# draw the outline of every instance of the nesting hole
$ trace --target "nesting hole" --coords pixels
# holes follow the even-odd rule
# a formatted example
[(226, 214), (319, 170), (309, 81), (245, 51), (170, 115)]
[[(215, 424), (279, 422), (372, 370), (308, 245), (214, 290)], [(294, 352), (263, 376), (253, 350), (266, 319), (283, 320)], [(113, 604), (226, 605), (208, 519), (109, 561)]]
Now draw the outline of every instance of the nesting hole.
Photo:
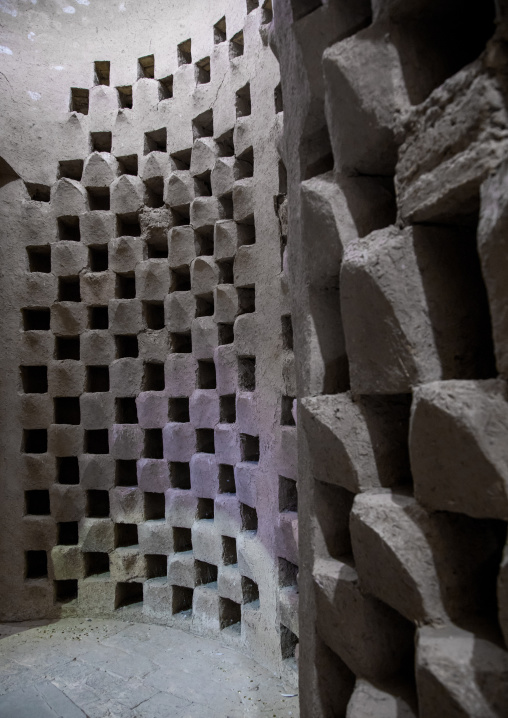
[(192, 63), (192, 44), (190, 38), (177, 46), (177, 58), (179, 66)]
[(116, 354), (117, 358), (137, 358), (139, 355), (138, 339), (136, 335), (115, 335)]
[(80, 337), (78, 336), (73, 337), (57, 336), (55, 339), (55, 358), (59, 360), (80, 360)]
[(144, 434), (144, 457), (154, 459), (163, 459), (163, 438), (162, 429), (158, 428), (153, 428), (151, 429), (145, 429)]
[(91, 454), (105, 454), (109, 453), (109, 438), (107, 429), (98, 429), (94, 430), (85, 430), (85, 452)]
[(256, 387), (256, 361), (255, 357), (241, 356), (238, 359), (238, 376), (240, 389), (247, 391), (254, 391)]
[(227, 464), (219, 464), (219, 493), (227, 493), (236, 494), (236, 487), (234, 471), (234, 466)]
[(208, 453), (212, 454), (215, 453), (214, 429), (196, 429), (196, 444), (197, 452)]
[(110, 82), (110, 61), (95, 61), (94, 66), (95, 73), (94, 80), (94, 85), (104, 85), (109, 86)]
[(29, 490), (25, 492), (25, 513), (28, 515), (50, 515), (50, 498), (48, 490)]
[(89, 246), (89, 264), (91, 272), (103, 272), (108, 270), (109, 263), (108, 262), (108, 249), (107, 245), (97, 245), (93, 246)]
[(36, 454), (47, 453), (47, 429), (30, 429), (23, 431), (23, 449), (24, 453)]
[(94, 393), (99, 392), (108, 392), (110, 388), (109, 370), (109, 366), (105, 365), (103, 366), (94, 365), (86, 367), (86, 391)]
[(110, 153), (112, 146), (112, 132), (90, 132), (90, 142), (92, 151)]
[(214, 26), (214, 44), (219, 44), (226, 41), (227, 38), (226, 19), (224, 15)]
[(125, 86), (120, 86), (116, 88), (117, 90), (119, 105), (122, 109), (132, 109), (133, 105), (133, 96), (132, 85)]
[(56, 424), (75, 425), (80, 424), (81, 415), (80, 412), (80, 402), (79, 397), (58, 397), (54, 399), (54, 420)]
[[(132, 487), (137, 485), (137, 464), (136, 460), (116, 460), (115, 465), (115, 486), (119, 486)], [(129, 422), (119, 422), (122, 423), (131, 423)]]
[(59, 484), (68, 485), (78, 485), (80, 480), (80, 474), (78, 458), (77, 456), (69, 456), (65, 457), (57, 457), (57, 480)]
[(165, 387), (164, 364), (156, 362), (147, 362), (144, 364), (143, 385), (143, 391), (163, 391)]
[(228, 536), (222, 536), (222, 553), (223, 563), (226, 565), (234, 565), (238, 563), (236, 539)]
[(170, 482), (172, 488), (187, 490), (191, 489), (190, 474), (190, 467), (189, 463), (183, 462), (170, 462), (169, 466)]
[(193, 546), (192, 543), (192, 533), (190, 528), (177, 527), (173, 527), (173, 544), (175, 552), (181, 552), (192, 551)]
[(23, 366), (20, 368), (22, 384), (24, 393), (47, 393), (48, 389), (47, 368), (46, 366)]
[(86, 493), (86, 516), (94, 518), (105, 518), (109, 517), (110, 508), (109, 499), (109, 492), (105, 490), (88, 490)]
[(87, 115), (89, 111), (89, 90), (82, 88), (71, 88), (70, 103), (70, 111), (75, 111)]
[(95, 307), (89, 307), (88, 311), (89, 315), (89, 328), (95, 330), (105, 330), (109, 328), (109, 323), (108, 306), (97, 306)]
[(49, 308), (26, 308), (22, 310), (23, 327), (25, 331), (41, 330), (46, 331), (50, 329), (50, 312)]
[(182, 423), (189, 422), (190, 419), (189, 414), (189, 398), (187, 397), (169, 398), (169, 420), (172, 422), (177, 422)]
[(152, 54), (150, 55), (144, 56), (138, 59), (138, 79), (143, 78), (154, 79), (154, 55)]
[(145, 155), (153, 151), (167, 152), (167, 131), (166, 126), (157, 130), (145, 133), (144, 138), (144, 153)]
[(60, 240), (69, 241), (80, 241), (81, 237), (80, 232), (80, 222), (78, 216), (62, 216), (57, 219), (59, 241)]
[[(138, 424), (138, 418), (136, 400), (134, 397), (123, 397), (119, 398), (116, 398), (115, 402), (116, 416), (116, 422), (119, 424)], [(135, 461), (134, 463), (134, 469), (135, 467)]]

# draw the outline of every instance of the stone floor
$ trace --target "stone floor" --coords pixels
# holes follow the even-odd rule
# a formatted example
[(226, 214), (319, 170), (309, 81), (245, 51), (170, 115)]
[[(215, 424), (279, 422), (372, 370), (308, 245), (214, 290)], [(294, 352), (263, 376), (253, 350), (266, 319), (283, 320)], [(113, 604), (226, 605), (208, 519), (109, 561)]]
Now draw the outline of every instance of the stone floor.
[(216, 642), (166, 627), (97, 619), (64, 619), (47, 625), (2, 625), (0, 632), (0, 717), (7, 718), (239, 718), (254, 716), (277, 718), (299, 716), (297, 696), (294, 691), (247, 657)]

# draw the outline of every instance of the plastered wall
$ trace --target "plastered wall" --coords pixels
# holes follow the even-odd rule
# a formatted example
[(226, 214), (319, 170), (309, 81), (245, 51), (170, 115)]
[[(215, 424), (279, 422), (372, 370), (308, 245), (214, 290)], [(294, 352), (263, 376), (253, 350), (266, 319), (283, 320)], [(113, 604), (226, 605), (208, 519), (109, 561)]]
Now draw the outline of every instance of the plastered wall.
[(296, 432), (293, 410), (295, 389), (291, 319), (281, 260), (286, 237), (285, 171), (277, 149), (283, 121), (278, 64), (267, 42), (272, 13), (270, 2), (98, 3), (3, 3), (2, 72), (6, 110), (3, 114), (2, 215), (3, 376), (2, 397), (2, 618), (8, 620), (75, 615), (95, 615), (166, 624), (218, 637), (294, 680), (297, 639)]

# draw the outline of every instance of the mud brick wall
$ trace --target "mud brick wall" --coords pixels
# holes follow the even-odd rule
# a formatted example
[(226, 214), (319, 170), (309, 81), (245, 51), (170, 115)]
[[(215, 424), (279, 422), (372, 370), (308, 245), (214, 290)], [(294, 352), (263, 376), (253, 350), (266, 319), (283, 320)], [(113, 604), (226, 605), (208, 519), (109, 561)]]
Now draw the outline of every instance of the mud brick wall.
[(508, 710), (506, 522), (508, 518), (507, 286), (507, 152), (508, 146), (506, 4), (383, 0), (363, 1), (277, 0), (270, 40), (280, 61), (285, 118), (282, 156), (288, 170), (288, 229), (287, 259), (297, 374), (300, 520), (300, 684), (303, 716), (317, 717), (504, 716)]
[[(170, 45), (146, 42), (147, 54), (120, 57), (114, 41), (110, 60), (106, 33), (97, 59), (84, 48), (80, 59), (89, 82), (65, 88), (66, 105), (60, 107), (51, 126), (56, 162), (21, 175), (14, 163), (3, 165), (4, 248), (3, 259), (8, 342), (3, 393), (4, 470), (3, 579), (2, 618), (10, 620), (74, 615), (105, 616), (178, 626), (243, 647), (274, 670), (295, 677), (297, 635), (296, 438), (293, 403), (296, 392), (288, 292), (281, 278), (281, 254), (285, 239), (285, 172), (276, 147), (282, 128), (278, 64), (267, 42), (271, 2), (230, 3), (198, 20), (199, 2), (191, 7), (196, 28)], [(171, 6), (157, 16), (158, 25), (172, 22)]]

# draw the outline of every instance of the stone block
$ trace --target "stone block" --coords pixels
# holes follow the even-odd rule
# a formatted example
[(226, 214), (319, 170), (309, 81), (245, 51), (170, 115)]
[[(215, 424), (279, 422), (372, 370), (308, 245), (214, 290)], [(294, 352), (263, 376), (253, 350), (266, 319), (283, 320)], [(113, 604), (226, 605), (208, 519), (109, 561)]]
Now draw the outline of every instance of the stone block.
[(300, 420), (308, 440), (313, 477), (317, 480), (335, 484), (355, 493), (382, 486), (387, 487), (408, 479), (410, 474), (407, 447), (407, 439), (409, 428), (409, 399), (403, 396), (391, 397), (358, 397), (353, 401), (350, 393), (308, 398), (301, 400)]
[(216, 260), (233, 259), (240, 244), (240, 240), (238, 226), (236, 222), (232, 220), (220, 220), (216, 222), (214, 232), (214, 256)]
[(100, 188), (109, 187), (116, 178), (118, 174), (118, 162), (114, 156), (106, 152), (94, 152), (85, 159), (82, 179), (82, 183), (87, 187), (95, 187)]
[(192, 621), (193, 630), (197, 631), (201, 635), (219, 635), (220, 629), (219, 596), (217, 591), (216, 584), (205, 585), (197, 586), (194, 591), (193, 596)]
[(115, 466), (114, 459), (108, 455), (99, 455), (85, 454), (78, 457), (80, 477), (80, 484), (85, 489), (100, 489), (105, 490), (113, 487), (115, 480)]
[(173, 228), (169, 231), (168, 240), (169, 244), (168, 257), (169, 266), (172, 268), (178, 268), (184, 266), (189, 266), (196, 257), (195, 238), (194, 229), (190, 226), (178, 226)]
[(141, 301), (137, 299), (114, 299), (109, 301), (109, 316), (110, 332), (117, 334), (136, 334), (143, 330), (142, 306)]
[(241, 456), (240, 441), (238, 431), (235, 425), (223, 424), (218, 424), (215, 428), (214, 434), (215, 442), (215, 456), (218, 464), (227, 464), (232, 466), (241, 461)]
[(52, 305), (51, 310), (51, 330), (55, 335), (74, 336), (79, 334), (87, 328), (86, 306), (76, 302), (57, 302)]
[(213, 359), (214, 351), (218, 345), (218, 330), (217, 325), (211, 316), (197, 317), (192, 322), (191, 330), (193, 354), (196, 359)]
[(207, 390), (203, 389), (197, 389), (192, 393), (189, 403), (189, 408), (190, 420), (196, 428), (214, 428), (219, 422), (219, 399), (216, 390), (212, 389)]
[(51, 192), (51, 207), (56, 216), (74, 216), (83, 214), (87, 208), (86, 193), (85, 187), (75, 180), (64, 178), (52, 185)]
[(113, 213), (90, 211), (83, 214), (80, 218), (80, 231), (82, 244), (87, 245), (107, 244), (115, 240), (111, 238), (116, 234), (116, 218)]
[(196, 520), (198, 500), (190, 491), (182, 489), (176, 489), (172, 488), (165, 493), (166, 499), (166, 514), (168, 522), (172, 526), (187, 528), (191, 528)]
[(87, 615), (110, 615), (115, 609), (115, 604), (116, 582), (105, 576), (94, 576), (85, 579), (79, 582), (78, 595), (78, 601), (80, 610)]
[(85, 393), (80, 397), (81, 423), (84, 429), (104, 429), (109, 428), (114, 421), (114, 397), (108, 392), (101, 392), (97, 393)]
[(508, 703), (508, 659), (506, 651), (487, 638), (454, 626), (438, 627), (423, 626), (418, 630), (416, 657), (416, 677), (418, 694), (419, 714), (422, 718), (430, 718), (437, 715), (476, 716), (502, 716)]
[(143, 491), (138, 487), (121, 487), (117, 486), (110, 491), (110, 513), (111, 517), (115, 523), (125, 523), (129, 524), (133, 523), (137, 524), (143, 522), (144, 514)]
[(143, 430), (137, 425), (122, 425), (114, 424), (109, 431), (110, 453), (115, 459), (131, 460), (140, 458), (143, 450)]
[(207, 498), (214, 499), (219, 489), (218, 468), (214, 454), (202, 453), (198, 452), (191, 457), (190, 462), (190, 468), (191, 486), (194, 494), (201, 498)]
[(110, 390), (114, 396), (122, 397), (137, 396), (141, 391), (141, 387), (143, 376), (143, 364), (141, 360), (134, 358), (128, 357), (116, 360), (110, 365)]
[(58, 276), (70, 276), (77, 275), (87, 266), (88, 260), (88, 254), (87, 247), (80, 242), (62, 240), (54, 244), (51, 253), (51, 272)]
[(79, 546), (67, 546), (59, 545), (53, 547), (51, 551), (51, 558), (55, 580), (62, 580), (79, 579), (84, 577), (84, 557)]
[(258, 495), (259, 465), (255, 462), (243, 461), (236, 464), (234, 471), (237, 497), (239, 501), (253, 508), (257, 507)]
[(136, 213), (140, 211), (144, 204), (145, 192), (145, 187), (140, 177), (129, 175), (120, 175), (111, 185), (110, 195), (111, 209), (115, 214), (125, 214)]
[(452, 229), (421, 226), (402, 230), (392, 227), (374, 232), (365, 238), (350, 242), (345, 251), (341, 274), (341, 302), (345, 336), (350, 366), (351, 388), (356, 394), (388, 394), (407, 393), (416, 384), (447, 378), (473, 378), (488, 371), (483, 342), (485, 320), (481, 301), (477, 301), (477, 291), (481, 292), (481, 279), (475, 267), (474, 246), (466, 241), (463, 233)]
[(111, 578), (116, 581), (127, 582), (137, 580), (144, 579), (146, 575), (146, 568), (144, 555), (140, 554), (137, 548), (121, 547), (114, 550), (110, 555), (110, 568)]
[(174, 585), (183, 586), (189, 588), (195, 588), (197, 580), (194, 553), (191, 551), (177, 552), (168, 558), (168, 582)]
[(139, 549), (142, 554), (170, 554), (173, 550), (173, 543), (171, 527), (164, 519), (145, 521), (138, 525), (138, 531)]
[(83, 429), (81, 426), (63, 425), (58, 425), (54, 424), (49, 426), (48, 431), (48, 451), (55, 456), (76, 456), (83, 451)]
[(164, 454), (164, 458), (169, 461), (176, 462), (189, 462), (196, 451), (196, 441), (195, 430), (192, 424), (188, 423), (167, 423), (163, 430)]
[(209, 137), (205, 137), (195, 140), (193, 145), (190, 169), (190, 174), (193, 176), (199, 176), (213, 169), (216, 159), (219, 154), (219, 147), (213, 138)]
[(192, 545), (194, 554), (196, 559), (214, 565), (219, 565), (222, 560), (222, 550), (221, 537), (216, 530), (212, 521), (201, 520), (194, 523), (192, 527)]
[(230, 284), (220, 284), (214, 288), (214, 319), (218, 324), (222, 323), (233, 324), (238, 313), (238, 295), (235, 287)]
[(80, 284), (81, 296), (82, 301), (92, 305), (107, 305), (110, 299), (114, 296), (115, 290), (115, 276), (113, 272), (101, 272), (99, 273), (86, 273), (81, 276)]
[(166, 259), (152, 259), (139, 263), (136, 269), (136, 296), (142, 300), (156, 300), (163, 301), (168, 293), (170, 284), (170, 278)]
[(208, 256), (199, 256), (191, 263), (191, 282), (192, 292), (195, 296), (211, 294), (218, 283), (218, 268), (213, 258)]
[(339, 561), (319, 559), (314, 563), (313, 572), (316, 605), (317, 629), (323, 641), (334, 650), (355, 674), (371, 680), (380, 681), (397, 674), (412, 657), (414, 638), (414, 628), (395, 611), (373, 597), (361, 593), (356, 571)]
[[(395, 45), (387, 41), (385, 28), (372, 26), (336, 43), (326, 50), (323, 56), (323, 67), (326, 91), (326, 117), (332, 145), (335, 167), (346, 174), (389, 175), (393, 172), (397, 158), (397, 145), (394, 132), (396, 120), (410, 107), (401, 62)], [(346, 96), (350, 101), (344, 102)]]
[(242, 520), (240, 512), (240, 504), (235, 494), (219, 494), (215, 500), (215, 506), (214, 521), (218, 531), (221, 535), (236, 538), (240, 532), (242, 527)]
[(211, 182), (212, 192), (214, 196), (219, 197), (230, 194), (232, 193), (235, 180), (235, 164), (236, 160), (235, 157), (220, 157), (216, 159), (211, 175)]
[(346, 718), (363, 718), (368, 715), (374, 715), (378, 718), (416, 718), (417, 714), (415, 696), (403, 685), (391, 685), (387, 688), (381, 688), (362, 678), (358, 678), (347, 709)]
[(110, 240), (109, 247), (109, 265), (111, 270), (115, 272), (131, 272), (135, 270), (138, 263), (143, 260), (143, 252), (144, 244), (143, 240), (137, 237), (125, 236), (120, 237), (115, 237)]
[(195, 197), (195, 181), (188, 170), (177, 170), (170, 173), (165, 182), (164, 189), (164, 200), (167, 205), (177, 208), (187, 206), (191, 204)]
[[(424, 102), (412, 108), (404, 123), (405, 136), (399, 150), (396, 179), (396, 187), (401, 217), (404, 221), (438, 223), (469, 214), (477, 202), (477, 195), (480, 185), (505, 158), (508, 141), (508, 115), (503, 98), (504, 92), (498, 77), (485, 71), (482, 61), (478, 59), (450, 77), (432, 92)], [(456, 116), (462, 117), (457, 124)]]
[[(482, 603), (482, 579), (498, 549), (499, 539), (492, 523), (471, 519), (465, 516), (442, 513), (429, 514), (410, 496), (385, 490), (373, 490), (355, 498), (350, 520), (351, 537), (354, 557), (362, 590), (372, 594), (398, 611), (410, 621), (419, 622), (458, 620), (479, 610)], [(382, 564), (383, 572), (374, 568)]]
[(186, 354), (170, 354), (167, 359), (165, 365), (165, 383), (168, 396), (175, 397), (190, 396), (194, 392), (196, 385), (197, 362), (193, 355), (185, 353)]
[(145, 459), (138, 459), (137, 465), (138, 485), (142, 491), (160, 493), (170, 488), (168, 465), (166, 461), (155, 459)]
[(179, 291), (169, 294), (165, 301), (165, 311), (167, 318), (167, 325), (170, 332), (182, 333), (189, 332), (196, 312), (196, 299), (190, 291)]
[(237, 180), (234, 185), (233, 194), (234, 220), (237, 222), (253, 223), (254, 207), (254, 191), (253, 178), (247, 178), (245, 179)]
[(507, 250), (508, 205), (506, 200), (508, 185), (508, 163), (503, 162), (497, 170), (481, 185), (481, 211), (478, 229), (478, 249), (482, 266), (482, 271), (488, 295), (496, 360), (498, 370), (504, 377), (508, 377), (508, 316), (506, 296), (506, 284), (503, 269)]
[(50, 489), (50, 496), (51, 514), (55, 521), (62, 522), (79, 521), (83, 516), (85, 512), (85, 494), (81, 486), (71, 485), (54, 484)]
[(237, 354), (235, 347), (232, 345), (221, 345), (216, 348), (214, 352), (214, 360), (216, 368), (217, 391), (219, 395), (228, 395), (236, 393), (238, 385), (238, 377)]
[(80, 349), (82, 362), (87, 365), (109, 365), (115, 358), (115, 348), (114, 337), (108, 333), (102, 330), (90, 330), (82, 333), (80, 340)]
[(79, 543), (83, 552), (105, 552), (110, 553), (114, 547), (114, 524), (112, 520), (108, 518), (82, 518), (79, 523)]
[(140, 393), (136, 399), (138, 422), (139, 426), (144, 429), (157, 428), (161, 428), (168, 422), (168, 399), (163, 393), (149, 391)]
[(505, 439), (508, 428), (508, 407), (505, 384), (500, 380), (460, 381), (434, 382), (415, 389), (412, 411), (410, 442), (411, 466), (417, 500), (430, 510), (459, 512), (477, 518), (489, 518), (508, 519), (508, 450)]

